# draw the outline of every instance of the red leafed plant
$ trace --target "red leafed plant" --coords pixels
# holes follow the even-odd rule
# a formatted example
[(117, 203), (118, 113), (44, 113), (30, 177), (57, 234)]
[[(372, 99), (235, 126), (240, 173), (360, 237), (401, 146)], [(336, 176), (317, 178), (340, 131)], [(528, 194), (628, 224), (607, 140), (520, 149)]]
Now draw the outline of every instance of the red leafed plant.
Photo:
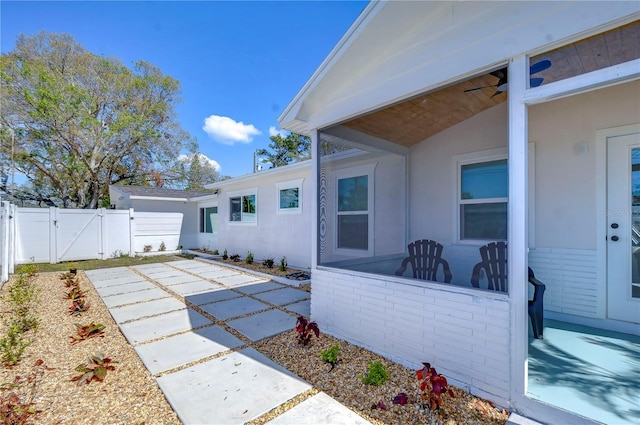
[(97, 354), (88, 358), (86, 364), (80, 364), (74, 369), (82, 374), (71, 379), (74, 381), (78, 381), (78, 385), (82, 385), (87, 384), (94, 380), (103, 381), (108, 371), (112, 371), (116, 368), (110, 363), (117, 363), (111, 359), (101, 354)]
[(90, 306), (90, 302), (84, 298), (77, 298), (79, 299), (72, 300), (72, 304), (70, 308), (69, 306), (69, 311), (70, 315), (75, 316), (79, 316), (84, 312), (88, 310)]
[(423, 402), (423, 407), (427, 407), (432, 410), (437, 410), (443, 405), (442, 395), (446, 393), (453, 398), (455, 397), (452, 391), (448, 387), (447, 379), (442, 375), (438, 374), (436, 370), (429, 363), (423, 362), (424, 368), (417, 371), (417, 378), (420, 383), (420, 389), (422, 392), (421, 399)]
[(87, 325), (81, 325), (77, 323), (73, 323), (76, 328), (77, 335), (70, 335), (71, 341), (71, 345), (76, 344), (84, 340), (97, 336), (104, 337), (104, 333), (105, 325), (98, 323), (92, 322)]
[(298, 317), (296, 324), (296, 331), (298, 334), (297, 338), (299, 343), (306, 346), (312, 338), (312, 334), (315, 334), (318, 338), (320, 334), (319, 328), (316, 322), (311, 322), (302, 315)]

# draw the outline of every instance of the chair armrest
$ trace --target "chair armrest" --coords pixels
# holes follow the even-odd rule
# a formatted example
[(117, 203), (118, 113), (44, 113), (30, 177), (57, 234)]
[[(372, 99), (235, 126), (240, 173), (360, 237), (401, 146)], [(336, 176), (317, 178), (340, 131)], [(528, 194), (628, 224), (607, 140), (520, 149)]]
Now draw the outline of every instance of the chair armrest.
[(452, 279), (452, 274), (450, 270), (449, 263), (445, 260), (440, 258), (440, 262), (443, 267), (444, 277), (445, 284), (446, 283), (450, 283)]
[(536, 303), (539, 298), (542, 299), (544, 292), (546, 288), (546, 285), (533, 276), (529, 276), (528, 280), (534, 287), (534, 291), (533, 298), (531, 301), (532, 303)]
[(400, 276), (404, 275), (403, 274), (406, 270), (407, 266), (409, 263), (411, 259), (411, 257), (406, 257), (403, 261), (400, 268), (396, 270), (395, 275)]
[(484, 265), (483, 263), (477, 263), (474, 267), (473, 269), (471, 281), (472, 286), (479, 289), (480, 272)]

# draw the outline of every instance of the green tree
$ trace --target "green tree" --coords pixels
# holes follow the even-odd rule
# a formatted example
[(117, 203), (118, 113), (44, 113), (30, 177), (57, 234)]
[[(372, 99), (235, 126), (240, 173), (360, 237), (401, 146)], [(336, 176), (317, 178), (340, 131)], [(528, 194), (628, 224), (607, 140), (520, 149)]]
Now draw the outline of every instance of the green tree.
[(270, 152), (266, 149), (260, 149), (255, 153), (263, 162), (270, 163), (272, 168), (283, 166), (295, 162), (303, 161), (311, 158), (311, 140), (306, 136), (295, 133), (291, 133), (284, 137), (279, 134), (270, 137), (271, 142), (269, 145)]
[(184, 157), (183, 163), (185, 164), (184, 175), (184, 180), (186, 184), (185, 189), (190, 190), (203, 190), (205, 184), (214, 183), (222, 178), (214, 166), (202, 153), (193, 152)]
[[(42, 32), (34, 36), (19, 36), (14, 50), (0, 57), (0, 96), (2, 103), (0, 114), (0, 127), (11, 130), (15, 138), (14, 158), (16, 170), (27, 177), (30, 192), (22, 195), (40, 203), (45, 197), (56, 206), (94, 208), (100, 206), (108, 195), (108, 185), (120, 182), (143, 185), (171, 185), (181, 178), (179, 173), (170, 173), (182, 148), (193, 150), (197, 143), (179, 126), (173, 106), (180, 101), (180, 86), (178, 81), (164, 74), (152, 64), (142, 61), (136, 62), (130, 70), (117, 59), (96, 55), (87, 51), (69, 35)], [(6, 159), (10, 143), (7, 130), (0, 133), (3, 154)], [(6, 183), (2, 189), (8, 190)]]

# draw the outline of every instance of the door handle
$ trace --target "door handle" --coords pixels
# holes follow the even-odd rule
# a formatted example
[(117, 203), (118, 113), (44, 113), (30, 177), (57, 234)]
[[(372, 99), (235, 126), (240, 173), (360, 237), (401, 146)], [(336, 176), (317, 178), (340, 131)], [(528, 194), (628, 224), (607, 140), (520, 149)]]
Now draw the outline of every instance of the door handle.
[(611, 236), (611, 240), (614, 241), (614, 242), (619, 240), (619, 237), (614, 235), (615, 236)]

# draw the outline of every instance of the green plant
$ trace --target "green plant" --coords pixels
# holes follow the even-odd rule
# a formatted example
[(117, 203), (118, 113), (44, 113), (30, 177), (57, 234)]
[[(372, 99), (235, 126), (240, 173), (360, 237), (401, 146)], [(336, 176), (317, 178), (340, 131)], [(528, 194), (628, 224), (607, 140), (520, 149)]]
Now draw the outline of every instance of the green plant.
[(24, 339), (24, 333), (18, 324), (14, 323), (8, 329), (6, 337), (0, 339), (0, 355), (4, 364), (9, 365), (14, 365), (18, 363), (24, 351), (30, 344), (33, 341)]
[(32, 277), (36, 275), (39, 270), (39, 266), (36, 264), (24, 264), (18, 267), (16, 271), (16, 272), (21, 275), (25, 275), (28, 277)]
[(77, 323), (73, 323), (76, 328), (76, 335), (71, 335), (71, 345), (76, 344), (84, 340), (97, 336), (104, 337), (104, 333), (105, 325), (98, 323), (91, 322), (87, 325), (81, 325)]
[(72, 280), (76, 278), (76, 275), (69, 272), (65, 272), (60, 275), (60, 280)]
[(71, 300), (75, 300), (84, 297), (84, 295), (81, 290), (79, 286), (73, 286), (70, 292), (67, 293), (67, 298)]
[(79, 287), (79, 281), (77, 278), (73, 277), (68, 277), (65, 281), (65, 286), (70, 288), (73, 287)]
[(269, 257), (265, 259), (262, 264), (269, 269), (273, 267), (274, 263), (274, 261), (273, 257)]
[(246, 258), (245, 256), (245, 263), (248, 264), (252, 264), (254, 260), (253, 255), (250, 251), (247, 254)]
[(437, 372), (429, 363), (423, 361), (423, 369), (416, 371), (417, 378), (420, 384), (422, 406), (431, 410), (438, 410), (443, 404), (442, 394), (446, 394), (453, 398), (455, 397), (453, 391), (448, 388), (448, 383), (445, 377)]
[(223, 252), (222, 257), (223, 260), (227, 260), (229, 258), (226, 248)]
[(166, 251), (166, 246), (164, 242), (165, 241), (162, 241), (159, 247), (159, 251)]
[(111, 359), (101, 354), (96, 354), (88, 358), (86, 363), (80, 364), (74, 369), (82, 374), (71, 379), (71, 381), (78, 381), (78, 385), (82, 385), (87, 384), (94, 380), (103, 381), (108, 371), (116, 370), (112, 363), (117, 363)]
[(70, 262), (69, 265), (69, 273), (75, 276), (75, 275), (77, 271), (77, 263), (75, 262)]
[(338, 362), (340, 357), (340, 348), (339, 344), (335, 344), (320, 352), (321, 357), (324, 362), (331, 364), (331, 371)]
[(3, 424), (26, 424), (30, 423), (30, 416), (38, 412), (34, 406), (34, 400), (39, 379), (44, 375), (45, 366), (42, 360), (38, 359), (35, 363), (31, 371), (25, 376), (16, 375), (13, 382), (0, 385), (1, 394), (0, 399), (0, 418)]
[(74, 316), (78, 316), (87, 311), (89, 311), (88, 310), (90, 306), (90, 302), (84, 298), (80, 298), (72, 301), (72, 305), (69, 307), (69, 311), (70, 315)]
[(280, 262), (279, 270), (284, 272), (285, 271), (287, 270), (287, 266), (288, 266), (286, 259), (287, 258), (283, 256)]
[(319, 328), (316, 322), (311, 322), (303, 316), (301, 314), (297, 319), (296, 328), (298, 343), (306, 346), (310, 341), (313, 334), (315, 334), (318, 339), (320, 334)]
[(234, 254), (228, 257), (230, 258), (230, 259), (235, 262), (239, 262), (240, 260), (240, 256), (238, 254)]
[(148, 244), (149, 245), (144, 245), (143, 250), (143, 252), (147, 253), (152, 251), (152, 245)]
[(378, 386), (383, 384), (388, 378), (388, 373), (385, 366), (379, 361), (373, 362), (367, 362), (368, 370), (367, 375), (359, 375), (362, 382), (369, 385), (374, 385)]
[(211, 253), (214, 255), (219, 255), (219, 253), (218, 249), (216, 249)]

